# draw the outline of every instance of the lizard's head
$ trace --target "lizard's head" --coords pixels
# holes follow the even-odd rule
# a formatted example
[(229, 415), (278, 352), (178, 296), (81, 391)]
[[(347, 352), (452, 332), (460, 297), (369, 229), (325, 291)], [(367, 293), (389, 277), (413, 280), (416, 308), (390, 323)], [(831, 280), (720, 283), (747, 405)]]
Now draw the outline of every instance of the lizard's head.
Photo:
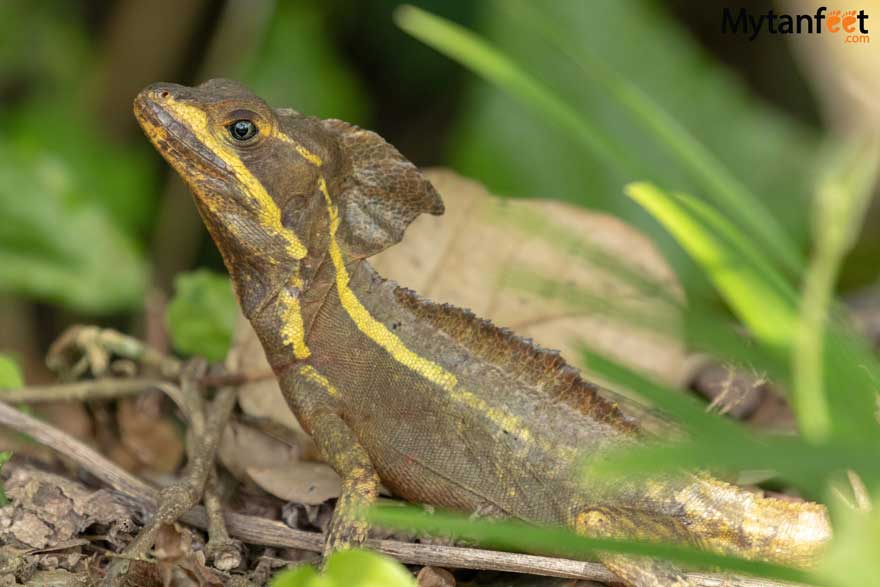
[(421, 213), (442, 214), (443, 204), (435, 190), (416, 168), (378, 135), (339, 121), (307, 117), (288, 109), (273, 109), (242, 85), (228, 80), (212, 80), (193, 88), (163, 83), (149, 86), (135, 98), (134, 113), (149, 140), (190, 186), (201, 215), (227, 266), (246, 314), (298, 275), (302, 266), (319, 263), (330, 252), (331, 240), (346, 260), (368, 257), (399, 241), (407, 225)]

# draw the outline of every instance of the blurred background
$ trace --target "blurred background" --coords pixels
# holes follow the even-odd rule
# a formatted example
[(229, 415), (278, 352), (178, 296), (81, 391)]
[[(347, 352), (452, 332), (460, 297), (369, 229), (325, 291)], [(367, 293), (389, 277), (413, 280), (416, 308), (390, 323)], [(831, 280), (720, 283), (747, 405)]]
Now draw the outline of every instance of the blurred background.
[[(391, 19), (398, 2), (390, 0), (39, 0), (3, 0), (0, 4), (4, 32), (0, 47), (0, 352), (11, 355), (34, 384), (52, 379), (42, 361), (49, 343), (68, 325), (84, 322), (116, 327), (166, 349), (164, 313), (178, 275), (202, 266), (223, 272), (221, 260), (207, 237), (184, 186), (148, 145), (131, 116), (131, 98), (146, 84), (162, 80), (192, 85), (213, 77), (239, 78), (272, 104), (317, 116), (340, 118), (377, 131), (419, 166), (448, 166), (505, 196), (554, 198), (616, 213), (653, 234), (678, 271), (686, 290), (706, 290), (706, 282), (659, 228), (622, 195), (621, 186), (632, 178), (587, 157), (570, 138), (494, 87), (402, 32)], [(763, 35), (754, 40), (721, 34), (721, 2), (625, 0), (528, 2), (453, 0), (425, 0), (412, 3), (482, 34), (543, 83), (548, 84), (600, 128), (613, 135), (653, 178), (674, 189), (698, 191), (661, 146), (649, 140), (607, 93), (587, 83), (577, 64), (559, 53), (551, 36), (615, 70), (676, 118), (761, 199), (808, 253), (809, 205), (826, 137), (877, 122), (877, 48), (822, 45), (822, 39)], [(877, 277), (880, 217), (873, 210), (840, 281), (845, 292), (870, 286)], [(531, 25), (528, 10), (538, 10), (551, 30)], [(761, 13), (770, 7), (765, 1), (744, 4)]]

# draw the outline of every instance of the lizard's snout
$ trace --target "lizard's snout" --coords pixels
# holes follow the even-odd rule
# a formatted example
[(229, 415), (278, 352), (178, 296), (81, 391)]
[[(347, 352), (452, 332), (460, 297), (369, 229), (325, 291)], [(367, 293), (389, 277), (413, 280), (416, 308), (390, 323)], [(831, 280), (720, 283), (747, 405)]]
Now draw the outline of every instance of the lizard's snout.
[(135, 107), (143, 107), (149, 104), (161, 105), (172, 100), (179, 100), (185, 96), (187, 88), (177, 84), (161, 82), (149, 85), (140, 92), (135, 99)]

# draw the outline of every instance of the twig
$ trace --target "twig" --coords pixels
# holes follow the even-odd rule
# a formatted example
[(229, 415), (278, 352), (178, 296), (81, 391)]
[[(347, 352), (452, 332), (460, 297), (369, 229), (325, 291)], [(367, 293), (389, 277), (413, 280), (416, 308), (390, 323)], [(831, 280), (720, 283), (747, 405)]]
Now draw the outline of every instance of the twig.
[(150, 509), (155, 509), (157, 491), (139, 479), (121, 468), (90, 447), (52, 426), (15, 409), (4, 402), (0, 402), (0, 424), (27, 435), (72, 460), (113, 488), (132, 497)]
[(11, 404), (32, 403), (51, 401), (78, 401), (117, 398), (141, 393), (152, 389), (161, 388), (166, 382), (157, 379), (143, 378), (126, 379), (122, 378), (103, 378), (100, 379), (61, 384), (32, 386), (6, 390), (1, 390), (3, 401)]
[(128, 571), (131, 560), (144, 559), (153, 546), (158, 532), (165, 525), (173, 524), (201, 500), (209, 474), (214, 470), (217, 447), (236, 400), (236, 388), (230, 387), (221, 389), (211, 404), (205, 408), (197, 389), (197, 380), (204, 370), (204, 364), (190, 364), (184, 370), (182, 377), (183, 396), (187, 402), (192, 429), (187, 436), (188, 460), (186, 476), (179, 481), (161, 490), (158, 499), (158, 508), (152, 519), (126, 548), (121, 557), (115, 559), (106, 573), (104, 584), (110, 586), (119, 584)]
[(205, 489), (203, 499), (207, 515), (208, 527), (208, 540), (205, 546), (206, 557), (213, 562), (214, 567), (222, 571), (229, 571), (239, 567), (242, 562), (243, 547), (240, 542), (231, 538), (228, 533), (221, 501), (219, 494), (219, 485), (216, 465), (210, 472)]
[[(427, 565), (524, 573), (565, 578), (612, 582), (617, 580), (604, 566), (598, 563), (468, 548), (408, 543), (385, 540), (368, 540), (367, 547), (409, 564)], [(157, 492), (95, 451), (68, 435), (5, 404), (0, 401), (0, 425), (5, 425), (27, 434), (73, 460), (98, 478), (117, 490), (128, 494), (150, 509), (156, 509)], [(225, 517), (229, 534), (249, 544), (293, 548), (315, 552), (322, 552), (324, 540), (323, 534), (293, 529), (278, 521), (227, 512)], [(179, 518), (184, 522), (203, 529), (209, 527), (207, 511), (202, 507), (195, 507)], [(724, 584), (722, 575), (690, 573), (689, 577), (703, 587), (718, 587)], [(740, 585), (752, 587), (790, 587), (794, 584), (759, 579), (741, 578)]]
[(264, 371), (229, 373), (218, 375), (205, 375), (200, 379), (200, 383), (204, 386), (210, 387), (239, 386), (249, 383), (275, 378), (274, 372), (270, 370), (264, 370)]
[(178, 378), (184, 364), (180, 360), (162, 353), (135, 338), (111, 329), (104, 329), (93, 326), (76, 325), (68, 329), (50, 346), (46, 362), (50, 369), (77, 377), (89, 370), (97, 377), (105, 375), (110, 366), (110, 357), (114, 355), (135, 361), (146, 367), (156, 370), (164, 378)]

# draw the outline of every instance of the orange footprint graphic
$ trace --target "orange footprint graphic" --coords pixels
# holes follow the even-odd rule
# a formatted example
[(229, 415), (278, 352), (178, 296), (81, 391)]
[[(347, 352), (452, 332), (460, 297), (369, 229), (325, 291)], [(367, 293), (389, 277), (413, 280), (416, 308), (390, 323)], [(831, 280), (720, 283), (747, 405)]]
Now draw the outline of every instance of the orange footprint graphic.
[(840, 17), (841, 10), (831, 10), (827, 18), (828, 32), (836, 33), (840, 31), (841, 15)]
[(842, 24), (844, 31), (851, 33), (855, 31), (854, 23), (855, 23), (857, 19), (855, 10), (849, 10), (845, 12), (842, 20)]

